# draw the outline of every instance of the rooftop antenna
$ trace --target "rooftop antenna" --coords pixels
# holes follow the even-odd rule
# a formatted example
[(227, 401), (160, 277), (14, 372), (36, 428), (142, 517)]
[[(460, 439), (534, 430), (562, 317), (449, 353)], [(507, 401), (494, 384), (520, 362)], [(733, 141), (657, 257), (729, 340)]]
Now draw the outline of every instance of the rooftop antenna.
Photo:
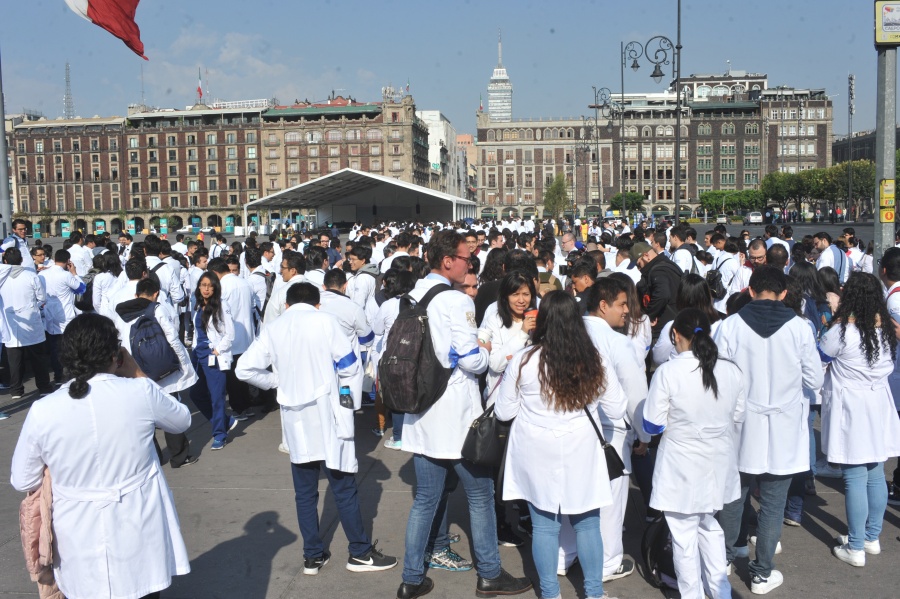
[(731, 74), (731, 69), (730, 64), (731, 66), (731, 62), (730, 60), (726, 60), (727, 68), (727, 76), (730, 76)]
[(65, 84), (64, 107), (64, 119), (73, 119), (75, 116), (75, 112), (74, 103), (71, 91), (70, 74), (70, 64), (67, 62), (65, 66)]
[(502, 33), (500, 28), (498, 28), (498, 67), (502, 67)]

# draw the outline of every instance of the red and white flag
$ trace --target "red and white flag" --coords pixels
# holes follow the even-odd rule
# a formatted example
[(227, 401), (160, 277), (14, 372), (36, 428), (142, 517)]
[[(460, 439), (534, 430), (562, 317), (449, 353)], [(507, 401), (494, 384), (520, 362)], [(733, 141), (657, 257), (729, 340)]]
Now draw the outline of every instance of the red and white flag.
[(144, 53), (144, 46), (140, 38), (140, 30), (135, 21), (135, 14), (139, 0), (65, 0), (67, 4), (75, 13), (96, 25), (108, 31), (121, 40), (131, 49), (142, 58), (148, 60)]
[(197, 91), (199, 99), (202, 100), (203, 95), (202, 86), (202, 82), (201, 73), (199, 67), (198, 68), (198, 84)]

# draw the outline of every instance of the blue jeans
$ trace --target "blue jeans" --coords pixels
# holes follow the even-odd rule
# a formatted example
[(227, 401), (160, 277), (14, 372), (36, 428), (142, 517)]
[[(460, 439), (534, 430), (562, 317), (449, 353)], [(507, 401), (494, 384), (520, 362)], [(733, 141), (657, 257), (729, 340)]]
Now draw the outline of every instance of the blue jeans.
[(497, 528), (494, 507), (494, 488), (490, 469), (459, 460), (447, 460), (435, 459), (416, 453), (413, 459), (416, 475), (415, 497), (408, 520), (406, 533), (403, 581), (409, 584), (421, 584), (425, 576), (424, 556), (444, 492), (449, 471), (454, 471), (462, 483), (467, 494), (476, 568), (479, 576), (490, 579), (499, 577), (501, 569), (500, 558), (497, 541)]
[(210, 421), (212, 429), (213, 440), (224, 441), (227, 437), (228, 418), (226, 412), (226, 375), (216, 366), (208, 366), (208, 358), (199, 358), (194, 350), (191, 350), (191, 361), (199, 379), (190, 389), (190, 398), (205, 418)]
[(809, 477), (809, 472), (803, 472), (792, 475), (792, 480), (789, 487), (787, 499), (784, 511), (784, 517), (799, 523), (803, 520), (802, 519), (805, 497), (805, 485), (806, 481)]
[(810, 406), (808, 421), (808, 426), (810, 441), (810, 472), (813, 477), (817, 474), (816, 470), (817, 452), (814, 425), (815, 418), (817, 413), (820, 413), (822, 407), (818, 406)]
[(398, 441), (402, 440), (402, 432), (404, 417), (404, 413), (395, 412), (391, 411), (392, 427), (392, 435), (394, 440)]
[(432, 526), (429, 536), (428, 542), (425, 550), (426, 554), (432, 554), (449, 547), (447, 507), (449, 496), (458, 488), (459, 478), (453, 469), (447, 471), (444, 488)]
[[(542, 598), (553, 598), (561, 595), (557, 575), (557, 569), (559, 561), (559, 534), (561, 523), (561, 515), (540, 510), (528, 503), (532, 521), (532, 552), (535, 565), (540, 581), (540, 594)], [(600, 529), (600, 513), (598, 508), (582, 514), (570, 514), (569, 519), (576, 533), (576, 546), (584, 577), (585, 596), (590, 598), (603, 596), (603, 545)]]
[(758, 479), (760, 493), (757, 532), (756, 557), (749, 565), (750, 576), (757, 575), (767, 579), (773, 568), (773, 559), (776, 546), (780, 539), (783, 526), (784, 510), (788, 492), (793, 475), (774, 475), (765, 473), (757, 475), (741, 473), (741, 497), (736, 501), (725, 505), (718, 518), (725, 534), (727, 558), (731, 561), (733, 557), (733, 546), (744, 540), (737, 541), (741, 527), (744, 507), (752, 480), (755, 475)]
[(857, 465), (841, 465), (845, 488), (846, 513), (848, 522), (849, 542), (850, 548), (854, 550), (863, 550), (865, 541), (877, 541), (881, 532), (887, 503), (887, 487), (885, 481), (883, 462)]
[(334, 497), (343, 529), (348, 540), (348, 548), (350, 555), (356, 557), (364, 555), (372, 546), (370, 540), (363, 527), (354, 474), (328, 469), (323, 461), (298, 464), (291, 464), (298, 521), (304, 544), (303, 550), (304, 558), (315, 558), (321, 556), (325, 550), (324, 543), (319, 534), (319, 519), (317, 509), (319, 496), (318, 483), (320, 468), (324, 470)]

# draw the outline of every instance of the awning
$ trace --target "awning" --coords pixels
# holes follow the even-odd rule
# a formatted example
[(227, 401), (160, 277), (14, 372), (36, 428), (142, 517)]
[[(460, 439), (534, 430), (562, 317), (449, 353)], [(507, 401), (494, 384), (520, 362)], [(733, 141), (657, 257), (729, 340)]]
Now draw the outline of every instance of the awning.
[(393, 178), (347, 168), (250, 202), (244, 206), (244, 223), (249, 212), (256, 211), (260, 213), (277, 212), (283, 217), (284, 213), (298, 209), (315, 210), (317, 225), (327, 222), (350, 222), (361, 221), (368, 224), (377, 221), (398, 221), (449, 222), (476, 216), (476, 205), (472, 201)]

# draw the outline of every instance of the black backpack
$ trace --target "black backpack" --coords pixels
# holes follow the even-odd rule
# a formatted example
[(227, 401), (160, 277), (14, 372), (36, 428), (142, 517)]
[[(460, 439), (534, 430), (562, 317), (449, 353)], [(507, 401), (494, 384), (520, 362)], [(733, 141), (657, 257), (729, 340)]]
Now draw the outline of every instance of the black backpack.
[(131, 352), (137, 364), (146, 375), (154, 381), (158, 381), (175, 372), (180, 370), (180, 362), (178, 356), (170, 345), (156, 317), (155, 312), (158, 302), (151, 302), (141, 315), (132, 323), (130, 335)]
[[(726, 284), (724, 284), (720, 270), (724, 263), (734, 258), (728, 258), (721, 263), (717, 268), (709, 270), (706, 274), (706, 280), (715, 300), (722, 300), (727, 294), (727, 290)], [(731, 282), (730, 280), (728, 284), (730, 286)]]
[(679, 251), (683, 250), (688, 252), (691, 256), (691, 267), (689, 271), (683, 274), (699, 274), (699, 270), (697, 266), (697, 262), (695, 256), (695, 251), (693, 251), (685, 244), (679, 248), (675, 251)]
[(452, 289), (447, 284), (438, 284), (431, 288), (417, 304), (409, 295), (401, 296), (399, 313), (388, 336), (378, 369), (383, 401), (386, 408), (395, 412), (418, 414), (427, 410), (439, 399), (446, 389), (453, 369), (443, 367), (435, 354), (426, 310), (431, 300), (440, 293)]
[(85, 291), (81, 294), (75, 294), (74, 299), (74, 306), (82, 312), (94, 312), (93, 299), (93, 280), (98, 273), (92, 268), (82, 279), (86, 284)]
[(642, 554), (647, 570), (647, 581), (656, 588), (665, 587), (670, 587), (677, 578), (674, 566), (672, 543), (669, 527), (664, 517), (659, 516), (646, 529), (642, 538), (641, 548)]

